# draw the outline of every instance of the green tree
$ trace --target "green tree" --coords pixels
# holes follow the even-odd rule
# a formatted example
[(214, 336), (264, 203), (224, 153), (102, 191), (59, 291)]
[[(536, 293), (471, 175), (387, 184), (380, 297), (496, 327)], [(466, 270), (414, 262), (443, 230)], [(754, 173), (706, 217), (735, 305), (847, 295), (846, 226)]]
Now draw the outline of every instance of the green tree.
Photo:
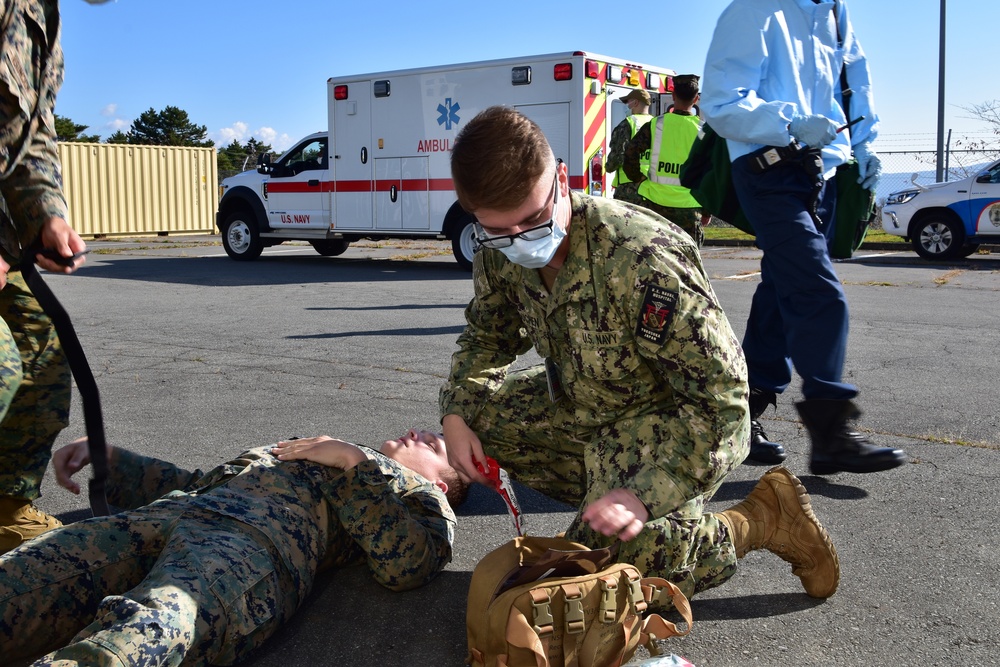
[(95, 143), (100, 142), (100, 136), (96, 134), (92, 135), (86, 135), (82, 134), (90, 126), (76, 123), (69, 118), (55, 114), (54, 119), (55, 129), (58, 141), (71, 142), (90, 142)]
[(127, 136), (128, 144), (141, 144), (206, 147), (214, 146), (214, 142), (206, 138), (207, 134), (206, 126), (193, 124), (186, 111), (174, 106), (168, 106), (158, 113), (152, 107), (140, 115), (132, 124)]
[(110, 144), (125, 144), (129, 143), (127, 134), (118, 129), (105, 140), (105, 143)]

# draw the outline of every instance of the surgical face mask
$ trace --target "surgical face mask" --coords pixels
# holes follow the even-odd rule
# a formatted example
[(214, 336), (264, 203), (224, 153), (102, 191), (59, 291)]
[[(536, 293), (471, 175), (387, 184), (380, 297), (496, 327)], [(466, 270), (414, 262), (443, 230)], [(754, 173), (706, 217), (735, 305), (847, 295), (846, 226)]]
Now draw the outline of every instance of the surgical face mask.
[(552, 233), (540, 239), (530, 241), (517, 237), (510, 246), (499, 250), (512, 262), (529, 269), (539, 269), (545, 267), (551, 261), (566, 235), (566, 231), (553, 219)]

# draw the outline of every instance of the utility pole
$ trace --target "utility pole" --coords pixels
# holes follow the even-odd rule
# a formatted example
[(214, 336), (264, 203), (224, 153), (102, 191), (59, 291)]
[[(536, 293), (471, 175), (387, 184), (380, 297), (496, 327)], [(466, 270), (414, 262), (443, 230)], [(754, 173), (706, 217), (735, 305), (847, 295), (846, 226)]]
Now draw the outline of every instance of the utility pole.
[(946, 0), (940, 0), (939, 45), (938, 107), (936, 182), (943, 182), (945, 156), (944, 152), (945, 116), (945, 57), (946, 15)]

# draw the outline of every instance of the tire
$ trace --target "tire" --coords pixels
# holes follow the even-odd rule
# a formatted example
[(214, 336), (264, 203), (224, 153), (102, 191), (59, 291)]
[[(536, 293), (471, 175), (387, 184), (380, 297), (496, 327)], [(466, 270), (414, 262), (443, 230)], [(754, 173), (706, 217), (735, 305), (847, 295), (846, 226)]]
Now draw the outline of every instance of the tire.
[(472, 219), (468, 219), (459, 223), (459, 229), (452, 237), (452, 247), (455, 258), (461, 268), (467, 271), (471, 271), (473, 266), (473, 260), (475, 253), (478, 249), (478, 245), (475, 239), (474, 223)]
[(923, 218), (914, 226), (910, 236), (913, 247), (917, 254), (930, 261), (955, 259), (961, 256), (962, 249), (965, 244), (965, 231), (958, 221), (943, 214), (933, 214)]
[(979, 248), (980, 244), (976, 243), (968, 243), (963, 246), (958, 254), (959, 257), (964, 258), (968, 257), (973, 254), (976, 253)]
[(264, 245), (261, 239), (256, 223), (248, 213), (239, 211), (231, 214), (227, 217), (222, 234), (222, 242), (225, 250), (231, 259), (238, 261), (252, 261), (261, 255)]
[(342, 255), (348, 248), (351, 242), (341, 239), (333, 239), (331, 240), (311, 241), (310, 243), (319, 255), (330, 257)]

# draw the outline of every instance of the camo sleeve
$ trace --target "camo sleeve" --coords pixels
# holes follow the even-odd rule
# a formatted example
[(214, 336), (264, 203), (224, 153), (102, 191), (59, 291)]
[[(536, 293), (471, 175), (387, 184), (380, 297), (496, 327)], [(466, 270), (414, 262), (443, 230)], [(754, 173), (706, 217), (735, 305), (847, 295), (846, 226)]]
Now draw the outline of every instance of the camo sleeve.
[(676, 506), (691, 488), (703, 490), (713, 485), (745, 458), (749, 433), (747, 405), (747, 372), (742, 349), (701, 266), (694, 246), (676, 246), (673, 252), (654, 253), (634, 268), (630, 281), (635, 287), (627, 301), (628, 317), (633, 323), (638, 352), (652, 369), (669, 384), (676, 397), (677, 418), (666, 420), (654, 417), (660, 430), (660, 439), (652, 458), (656, 472), (648, 478), (640, 474), (631, 479), (634, 489), (654, 513)]
[(171, 463), (115, 447), (109, 459), (109, 475), (107, 487), (107, 499), (110, 504), (123, 509), (132, 509), (151, 503), (171, 491), (188, 488), (204, 476), (201, 470), (187, 471)]
[(375, 460), (367, 460), (347, 471), (332, 484), (330, 498), (343, 526), (365, 553), (366, 562), (375, 580), (384, 587), (397, 591), (413, 589), (431, 581), (451, 560), (455, 526), (454, 516), (443, 494), (437, 487), (415, 474), (403, 482), (401, 492), (399, 482), (386, 475)]
[(457, 341), (460, 349), (453, 355), (449, 380), (442, 388), (440, 394), (440, 415), (459, 414), (469, 425), (474, 420), (480, 408), (503, 383), (509, 366), (518, 356), (527, 352), (532, 347), (516, 308), (512, 306), (512, 297), (501, 288), (496, 287), (490, 277), (501, 254), (495, 250), (485, 250), (476, 254), (473, 273), (475, 295), (465, 311), (467, 325)]

